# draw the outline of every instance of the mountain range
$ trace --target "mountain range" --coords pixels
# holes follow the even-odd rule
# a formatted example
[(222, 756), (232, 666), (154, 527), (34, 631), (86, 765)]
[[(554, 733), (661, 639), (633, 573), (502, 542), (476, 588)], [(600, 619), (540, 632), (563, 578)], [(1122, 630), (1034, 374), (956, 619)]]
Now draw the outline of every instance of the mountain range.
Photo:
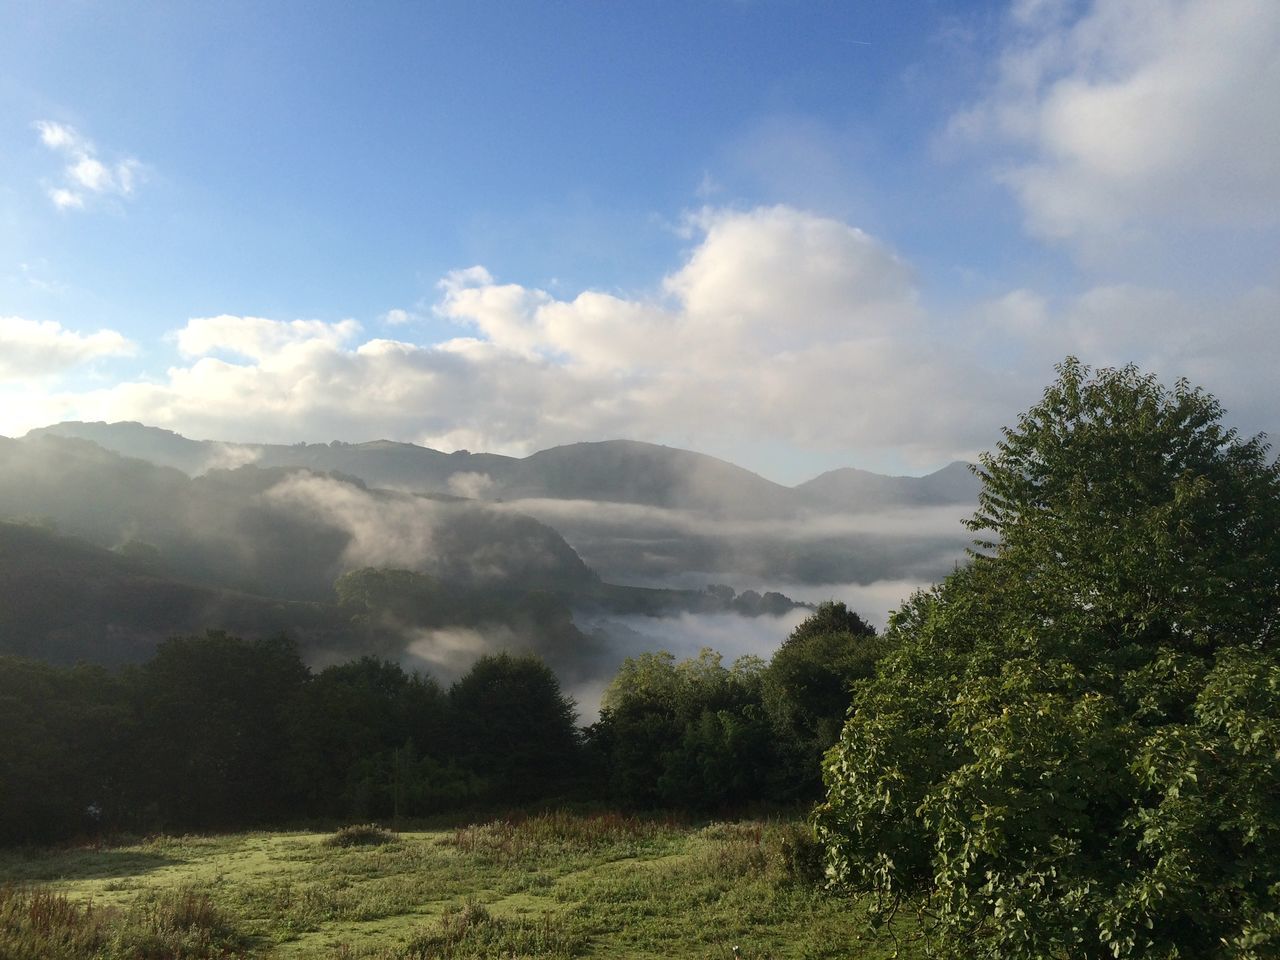
[(240, 444), (192, 440), (173, 432), (133, 422), (65, 422), (31, 431), (27, 437), (50, 435), (87, 439), (109, 450), (196, 475), (215, 468), (251, 463), (259, 467), (300, 467), (355, 476), (374, 487), (467, 496), (487, 500), (583, 500), (695, 511), (716, 519), (784, 519), (812, 513), (856, 513), (897, 508), (975, 503), (978, 483), (966, 464), (957, 461), (925, 477), (886, 476), (852, 468), (832, 470), (795, 487), (783, 486), (724, 460), (691, 451), (630, 440), (575, 443), (551, 448), (523, 458), (465, 451), (446, 453), (414, 444), (382, 440), (359, 443)]
[(649, 642), (683, 616), (787, 614), (798, 606), (785, 593), (834, 594), (842, 583), (927, 582), (948, 573), (969, 541), (956, 520), (976, 498), (976, 479), (963, 463), (922, 478), (888, 477), (853, 469), (832, 471), (796, 487), (785, 487), (722, 460), (685, 450), (629, 441), (569, 444), (521, 458), (463, 451), (446, 453), (407, 443), (249, 445), (193, 440), (139, 423), (66, 423), (0, 443), (0, 651), (64, 661), (136, 662), (166, 636), (221, 627), (250, 637), (288, 631), (317, 664), (374, 652), (449, 676), (485, 650), (511, 648), (538, 651), (569, 681), (588, 684), (615, 669), (627, 643)]

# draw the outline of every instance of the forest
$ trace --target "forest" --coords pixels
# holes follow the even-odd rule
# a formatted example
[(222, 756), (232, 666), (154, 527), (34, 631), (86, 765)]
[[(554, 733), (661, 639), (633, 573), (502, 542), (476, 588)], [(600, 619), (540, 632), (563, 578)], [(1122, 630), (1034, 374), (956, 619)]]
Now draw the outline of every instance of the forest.
[(841, 604), (827, 603), (802, 623), (769, 663), (745, 657), (727, 667), (713, 650), (684, 662), (659, 652), (627, 660), (607, 691), (599, 720), (583, 730), (554, 673), (536, 655), (485, 654), (447, 689), (429, 675), (407, 672), (398, 663), (367, 657), (311, 672), (288, 637), (249, 641), (220, 632), (166, 640), (149, 660), (135, 667), (61, 666), (7, 656), (0, 661), (0, 721), (9, 734), (1, 751), (0, 840), (46, 842), (88, 836), (237, 829), (305, 822), (400, 821), (462, 810), (578, 802), (601, 795), (632, 809), (744, 810), (755, 804), (817, 799), (820, 754), (836, 740), (850, 680), (869, 673), (876, 649), (875, 632)]

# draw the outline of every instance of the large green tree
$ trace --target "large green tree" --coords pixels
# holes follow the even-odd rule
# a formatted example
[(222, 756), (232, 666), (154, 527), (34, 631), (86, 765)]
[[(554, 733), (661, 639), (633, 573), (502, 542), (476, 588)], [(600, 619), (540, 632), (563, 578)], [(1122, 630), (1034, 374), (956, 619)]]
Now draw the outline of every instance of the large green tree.
[(140, 765), (135, 780), (142, 797), (155, 806), (154, 818), (165, 827), (204, 828), (272, 821), (290, 812), (296, 803), (289, 771), (292, 749), (290, 720), (309, 675), (293, 641), (283, 636), (251, 642), (217, 630), (201, 636), (173, 638), (163, 643), (134, 677)]
[(562, 692), (557, 677), (538, 656), (504, 653), (480, 656), (466, 674), (453, 684), (448, 693), (452, 747), (463, 764), (486, 780), (490, 800), (522, 801), (546, 795), (562, 787), (575, 774), (580, 758), (580, 735), (576, 726), (575, 703)]
[(773, 729), (778, 762), (774, 777), (774, 794), (779, 797), (801, 797), (812, 800), (821, 786), (819, 774), (822, 755), (836, 742), (849, 704), (851, 682), (871, 676), (882, 648), (874, 629), (841, 602), (827, 601), (795, 628), (775, 653), (763, 675), (762, 692), (764, 705)]
[(720, 654), (706, 647), (697, 656), (678, 662), (669, 652), (649, 653), (625, 660), (602, 697), (600, 721), (591, 730), (591, 745), (602, 762), (613, 797), (632, 806), (674, 806), (707, 809), (737, 806), (767, 798), (776, 757), (760, 696), (764, 664), (758, 657), (743, 656), (726, 668)]
[(882, 920), (906, 900), (923, 905), (942, 956), (998, 958), (1255, 957), (1278, 955), (1280, 870), (1280, 474), (1261, 438), (1243, 439), (1222, 424), (1222, 407), (1181, 380), (1170, 389), (1132, 367), (1096, 371), (1070, 359), (1058, 368), (1059, 378), (981, 462), (982, 493), (971, 527), (981, 535), (974, 561), (931, 591), (917, 595), (892, 617), (876, 675), (858, 686), (842, 737), (824, 762), (828, 796), (815, 818), (832, 882), (875, 893), (873, 917)]

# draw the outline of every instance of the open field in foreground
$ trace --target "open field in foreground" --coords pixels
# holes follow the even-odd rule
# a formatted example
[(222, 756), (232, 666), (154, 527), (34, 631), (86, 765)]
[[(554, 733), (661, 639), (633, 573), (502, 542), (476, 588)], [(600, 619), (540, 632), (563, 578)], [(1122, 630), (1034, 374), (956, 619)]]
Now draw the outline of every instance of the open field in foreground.
[(325, 957), (407, 960), (440, 957), (733, 957), (752, 958), (887, 957), (894, 953), (891, 939), (860, 940), (864, 927), (859, 906), (819, 892), (796, 877), (797, 823), (750, 821), (693, 826), (613, 815), (549, 814), (434, 831), (350, 837), (351, 845), (334, 845), (334, 834), (256, 833), (209, 837), (164, 837), (122, 847), (0, 852), (0, 957), (6, 960), (78, 958)]

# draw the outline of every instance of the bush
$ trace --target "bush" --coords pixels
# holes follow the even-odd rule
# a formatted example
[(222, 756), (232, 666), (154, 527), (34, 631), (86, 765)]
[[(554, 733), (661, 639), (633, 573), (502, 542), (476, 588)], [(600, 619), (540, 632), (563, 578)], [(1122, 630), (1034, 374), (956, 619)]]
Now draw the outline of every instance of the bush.
[(0, 888), (0, 956), (7, 960), (204, 960), (242, 956), (247, 942), (207, 896), (187, 890), (172, 891), (141, 902), (126, 910), (100, 908), (91, 903), (80, 904), (42, 887), (25, 890), (7, 887)]
[(331, 836), (322, 841), (325, 846), (343, 848), (362, 846), (378, 846), (390, 844), (396, 842), (397, 838), (395, 834), (375, 824), (347, 825)]

